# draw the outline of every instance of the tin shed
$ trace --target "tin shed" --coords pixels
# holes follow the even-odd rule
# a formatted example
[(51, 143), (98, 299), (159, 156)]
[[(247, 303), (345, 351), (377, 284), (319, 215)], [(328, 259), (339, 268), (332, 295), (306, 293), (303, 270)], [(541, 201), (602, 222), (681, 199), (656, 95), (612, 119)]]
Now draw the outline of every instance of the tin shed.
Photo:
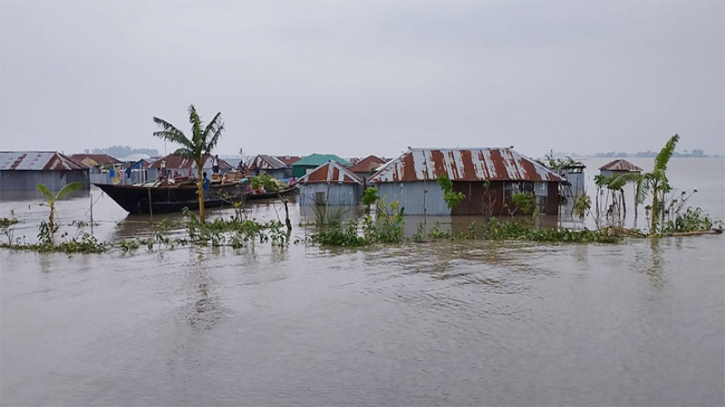
[(629, 173), (641, 173), (643, 170), (639, 167), (626, 160), (621, 159), (617, 159), (600, 167), (600, 174), (607, 177), (617, 176)]
[(570, 164), (559, 170), (559, 174), (565, 179), (564, 195), (568, 198), (578, 197), (585, 194), (585, 173), (586, 165), (579, 163), (574, 164)]
[[(398, 201), (408, 215), (506, 215), (514, 206), (511, 195), (518, 192), (529, 192), (535, 195), (539, 213), (558, 215), (559, 187), (561, 177), (541, 164), (509, 148), (430, 149), (426, 148), (412, 149), (381, 167), (369, 181), (378, 189), (378, 194), (388, 202)], [(444, 173), (453, 181), (454, 191), (463, 193), (467, 198), (451, 210), (446, 205), (443, 191), (437, 183), (437, 178)]]
[(303, 177), (299, 180), (300, 196), (300, 205), (305, 206), (320, 205), (329, 206), (352, 205), (357, 205), (360, 199), (362, 193), (363, 183), (357, 176), (344, 166), (334, 161), (328, 161), (328, 162), (316, 168)]
[(376, 170), (386, 163), (385, 160), (374, 155), (371, 155), (357, 162), (349, 169), (364, 181), (366, 181), (373, 175)]
[(107, 154), (75, 154), (70, 157), (77, 161), (81, 162), (89, 167), (104, 167), (108, 168), (118, 164), (122, 164), (123, 162)]
[(124, 183), (129, 184), (136, 184), (145, 183), (148, 179), (147, 175), (147, 171), (149, 166), (149, 162), (144, 159), (140, 159), (126, 168), (124, 172), (125, 172), (125, 179)]
[(57, 191), (67, 184), (76, 181), (83, 183), (86, 190), (90, 187), (88, 166), (60, 153), (52, 151), (25, 151), (21, 152), (9, 151), (0, 152), (0, 191), (35, 191), (38, 183), (45, 184), (51, 191)]
[(123, 162), (107, 154), (73, 154), (71, 158), (84, 164), (89, 167), (90, 181), (92, 183), (115, 184), (123, 181), (122, 172), (124, 170), (123, 166)]
[(282, 179), (291, 178), (292, 174), (292, 168), (282, 160), (274, 156), (261, 154), (253, 159), (249, 166), (249, 170), (255, 175), (266, 174), (273, 178)]

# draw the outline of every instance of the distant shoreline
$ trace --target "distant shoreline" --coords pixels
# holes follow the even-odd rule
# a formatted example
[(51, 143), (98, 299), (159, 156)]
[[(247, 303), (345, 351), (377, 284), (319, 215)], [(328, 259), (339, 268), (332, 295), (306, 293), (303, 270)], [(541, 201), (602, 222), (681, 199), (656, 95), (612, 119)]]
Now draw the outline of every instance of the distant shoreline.
[[(629, 155), (625, 156), (617, 155), (619, 156), (591, 155), (572, 155), (570, 156), (566, 156), (575, 159), (582, 159), (603, 158), (620, 159), (624, 158), (628, 159), (635, 158), (641, 158), (645, 159), (650, 158), (655, 158), (657, 155), (649, 156), (645, 156)], [(725, 156), (719, 155), (696, 156), (694, 155), (681, 155), (677, 156), (673, 156), (672, 159), (679, 158), (693, 158), (702, 159), (721, 158), (725, 158)]]

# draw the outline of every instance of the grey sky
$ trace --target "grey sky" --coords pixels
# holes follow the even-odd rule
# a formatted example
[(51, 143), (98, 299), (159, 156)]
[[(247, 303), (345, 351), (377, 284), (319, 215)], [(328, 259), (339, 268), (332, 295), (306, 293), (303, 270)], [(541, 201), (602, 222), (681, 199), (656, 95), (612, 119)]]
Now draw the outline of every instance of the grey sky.
[(164, 149), (163, 142), (152, 138), (154, 114), (187, 131), (187, 106), (193, 102), (206, 120), (221, 110), (227, 130), (217, 149), (220, 154), (234, 154), (243, 146), (246, 153), (301, 154), (319, 152), (350, 156), (370, 154), (396, 155), (408, 146), (514, 146), (526, 155), (539, 156), (551, 149), (576, 152), (657, 150), (676, 131), (683, 136), (678, 150), (702, 148), (711, 153), (724, 154), (725, 60), (724, 2), (707, 2), (498, 2), (430, 1), (248, 2), (0, 1), (0, 150), (39, 149), (79, 152), (86, 148), (126, 145)]

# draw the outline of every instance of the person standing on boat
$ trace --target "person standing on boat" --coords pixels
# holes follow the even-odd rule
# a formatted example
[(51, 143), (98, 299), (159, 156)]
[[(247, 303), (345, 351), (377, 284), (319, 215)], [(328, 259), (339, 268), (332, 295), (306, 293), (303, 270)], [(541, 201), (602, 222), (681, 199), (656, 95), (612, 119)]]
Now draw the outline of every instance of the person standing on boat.
[(208, 177), (206, 172), (203, 172), (202, 187), (205, 198), (208, 194), (210, 189), (210, 181)]
[(212, 176), (218, 176), (219, 174), (219, 160), (218, 155), (215, 155), (212, 159), (212, 170), (214, 175)]

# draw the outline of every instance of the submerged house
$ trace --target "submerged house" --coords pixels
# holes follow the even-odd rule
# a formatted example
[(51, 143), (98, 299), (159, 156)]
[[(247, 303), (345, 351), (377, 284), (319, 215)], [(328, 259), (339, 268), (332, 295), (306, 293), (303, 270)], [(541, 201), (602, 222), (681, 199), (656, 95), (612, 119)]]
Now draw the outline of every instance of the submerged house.
[(321, 205), (324, 206), (357, 205), (362, 194), (363, 186), (363, 181), (359, 178), (346, 167), (335, 161), (329, 161), (314, 169), (298, 180), (300, 192), (299, 200), (301, 206)]
[(607, 177), (617, 176), (630, 173), (641, 173), (643, 170), (639, 167), (626, 160), (621, 159), (617, 159), (600, 167), (600, 174)]
[(85, 190), (90, 187), (89, 169), (86, 165), (55, 151), (2, 151), (0, 155), (0, 191), (36, 191), (36, 184), (41, 183), (45, 185), (52, 191), (58, 191), (67, 184), (75, 181), (83, 183)]
[(334, 161), (346, 167), (350, 167), (350, 163), (347, 161), (333, 154), (312, 154), (297, 161), (292, 164), (292, 168), (293, 176), (299, 179), (309, 172), (326, 163), (329, 161)]
[(354, 165), (349, 169), (365, 182), (370, 178), (377, 169), (387, 162), (383, 159), (374, 155), (371, 155), (363, 159), (356, 161)]
[[(378, 189), (378, 194), (387, 202), (398, 201), (408, 215), (506, 215), (515, 208), (511, 196), (518, 192), (528, 192), (534, 194), (539, 214), (558, 215), (559, 185), (563, 180), (560, 176), (543, 165), (509, 148), (432, 149), (417, 148), (412, 149), (381, 167), (368, 181)], [(451, 210), (446, 205), (443, 192), (436, 180), (445, 173), (453, 183), (454, 191), (462, 193), (467, 197)]]
[[(184, 158), (171, 154), (156, 161), (149, 166), (146, 174), (149, 181), (155, 181), (158, 177), (160, 170), (165, 168), (169, 178), (174, 178), (177, 173), (179, 177), (189, 177), (196, 178), (198, 174), (194, 160)], [(205, 155), (202, 171), (207, 172), (207, 177), (212, 178), (212, 155)], [(231, 165), (223, 159), (219, 159), (220, 175), (227, 173), (233, 169)]]
[(123, 162), (107, 154), (73, 154), (71, 158), (84, 164), (89, 167), (90, 181), (92, 183), (102, 183), (109, 184), (122, 182), (123, 180), (122, 172), (123, 168)]
[(77, 161), (81, 162), (89, 167), (107, 168), (111, 168), (115, 165), (121, 164), (123, 162), (107, 154), (75, 154), (70, 157)]
[(293, 164), (300, 160), (302, 158), (299, 156), (293, 156), (286, 155), (282, 156), (275, 156), (276, 158), (284, 163), (289, 167), (291, 168), (292, 164)]
[(255, 157), (251, 162), (249, 166), (250, 174), (259, 175), (266, 174), (273, 178), (280, 179), (292, 178), (292, 169), (290, 165), (278, 157), (261, 154)]
[(572, 198), (581, 196), (585, 194), (585, 165), (581, 163), (573, 163), (568, 165), (567, 165), (559, 170), (559, 174), (565, 179), (563, 190), (564, 196), (568, 198)]

